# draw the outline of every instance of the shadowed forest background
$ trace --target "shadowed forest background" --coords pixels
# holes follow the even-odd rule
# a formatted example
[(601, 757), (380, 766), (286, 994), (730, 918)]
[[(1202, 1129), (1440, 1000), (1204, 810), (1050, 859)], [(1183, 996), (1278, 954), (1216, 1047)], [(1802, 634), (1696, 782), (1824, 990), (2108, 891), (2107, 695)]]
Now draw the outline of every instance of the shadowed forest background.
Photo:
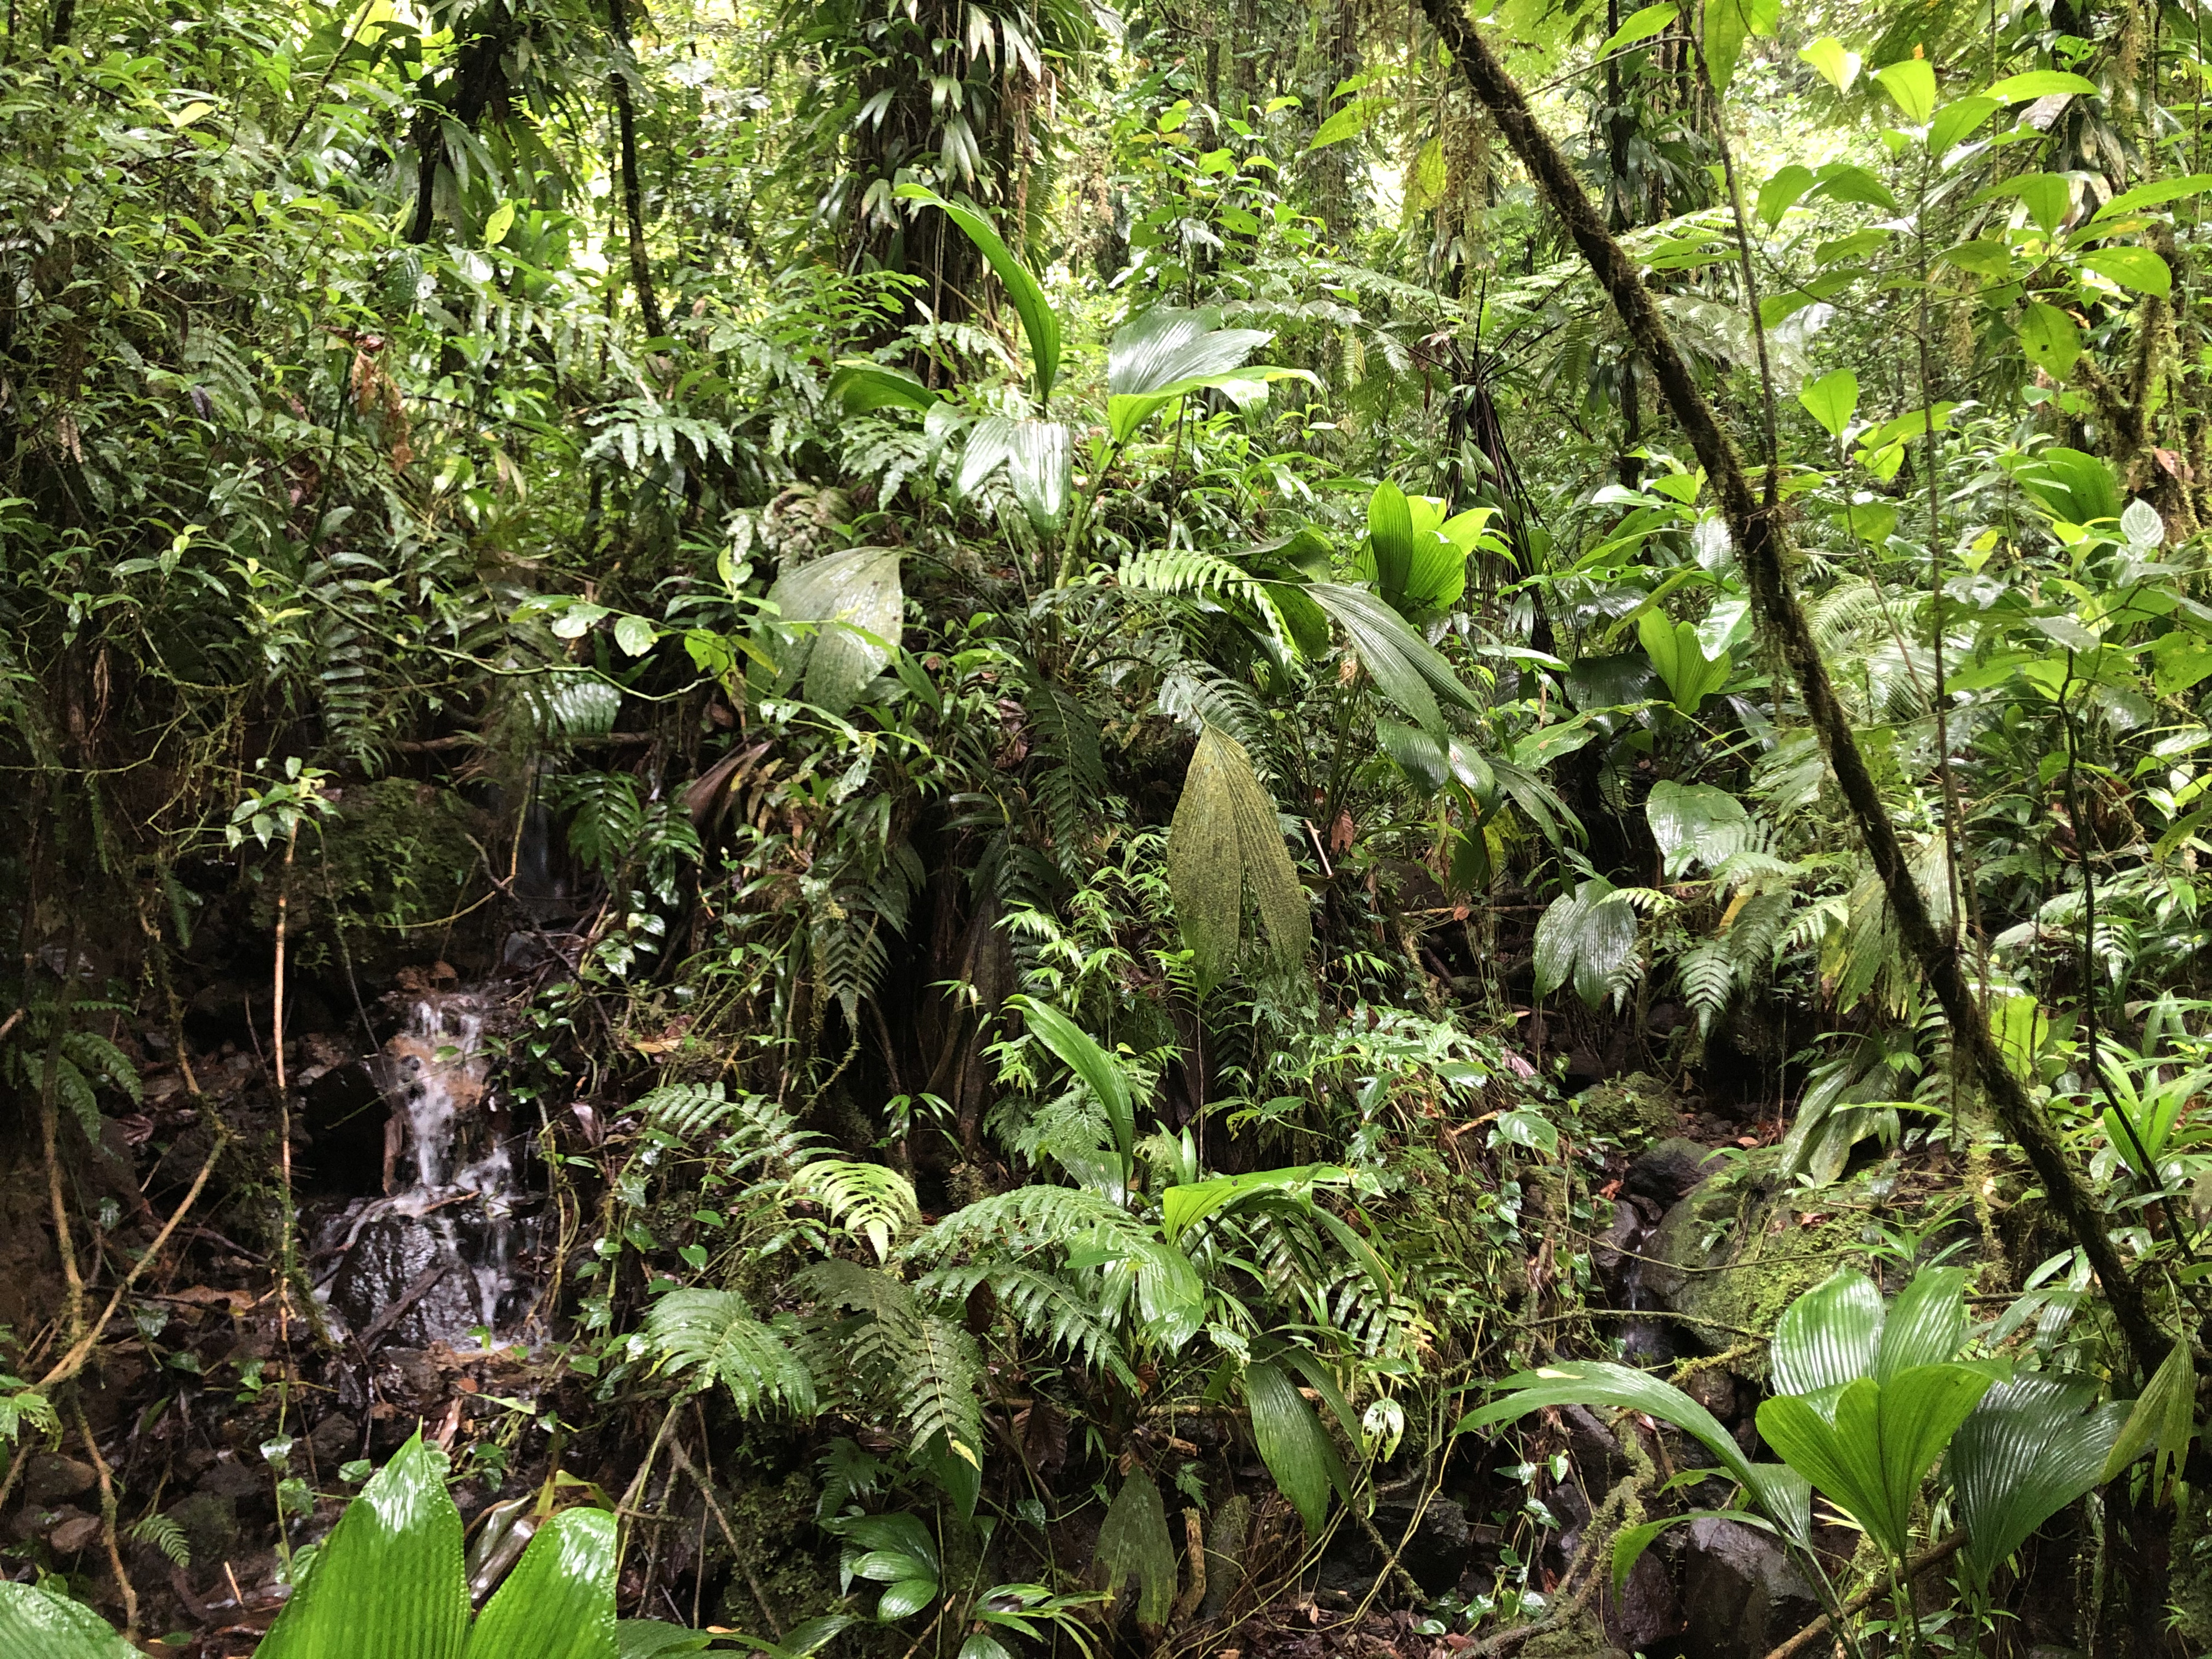
[(428, 4), (10, 0), (0, 33), (0, 1651), (17, 1659), (623, 1659), (744, 1648), (778, 1659), (1346, 1659), (2197, 1656), (2212, 1652), (2212, 1497), (2197, 1400), (2212, 1304), (2212, 330), (2205, 21), (2199, 0), (1683, 0), (1657, 4), (1261, 0), (428, 0)]

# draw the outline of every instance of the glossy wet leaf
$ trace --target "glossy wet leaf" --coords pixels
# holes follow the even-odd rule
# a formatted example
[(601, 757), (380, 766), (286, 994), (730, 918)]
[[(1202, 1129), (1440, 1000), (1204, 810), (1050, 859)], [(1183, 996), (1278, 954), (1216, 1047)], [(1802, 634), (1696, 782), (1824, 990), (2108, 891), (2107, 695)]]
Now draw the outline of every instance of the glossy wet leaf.
[(464, 1570), (462, 1523), (444, 1483), (444, 1457), (417, 1434), (375, 1475), (343, 1515), (304, 1581), (256, 1652), (256, 1659), (461, 1659), (468, 1635), (469, 1603)]
[(1310, 1536), (1318, 1533), (1324, 1521), (1332, 1492), (1348, 1492), (1349, 1481), (1340, 1456), (1316, 1414), (1284, 1371), (1270, 1362), (1254, 1361), (1244, 1368), (1244, 1385), (1255, 1445), (1278, 1487), (1298, 1511)]
[(109, 1627), (106, 1621), (89, 1607), (27, 1583), (0, 1582), (0, 1653), (10, 1659), (139, 1659), (137, 1652)]
[(465, 1650), (465, 1659), (617, 1659), (616, 1615), (617, 1532), (614, 1516), (600, 1510), (571, 1509), (555, 1516), (533, 1534), (520, 1561), (478, 1618)]
[(1968, 1536), (1964, 1559), (1974, 1577), (1984, 1582), (2038, 1528), (2106, 1478), (2105, 1464), (2130, 1411), (2127, 1401), (2094, 1405), (2095, 1389), (2033, 1373), (1992, 1388), (1954, 1437), (1946, 1466), (1960, 1521)]
[(791, 664), (801, 676), (807, 700), (832, 713), (843, 713), (890, 660), (902, 640), (904, 602), (898, 549), (887, 547), (860, 547), (834, 553), (783, 572), (768, 595), (782, 623), (815, 625), (793, 639)]

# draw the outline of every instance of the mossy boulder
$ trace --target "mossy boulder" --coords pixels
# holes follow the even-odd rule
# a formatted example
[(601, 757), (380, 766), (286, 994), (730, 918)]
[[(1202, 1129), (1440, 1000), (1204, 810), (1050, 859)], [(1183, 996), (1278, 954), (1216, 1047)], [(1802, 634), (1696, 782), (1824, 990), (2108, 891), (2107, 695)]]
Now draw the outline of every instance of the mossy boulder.
[(1679, 1095), (1664, 1082), (1638, 1071), (1593, 1085), (1578, 1097), (1576, 1109), (1585, 1129), (1635, 1148), (1678, 1133), (1682, 1107)]
[(1768, 1334), (1789, 1303), (1844, 1266), (1868, 1267), (1869, 1256), (1860, 1234), (1873, 1196), (1861, 1180), (1827, 1188), (1812, 1219), (1796, 1207), (1796, 1193), (1775, 1179), (1778, 1150), (1761, 1147), (1700, 1183), (1668, 1212), (1646, 1248), (1643, 1286), (1705, 1343), (1723, 1348), (1747, 1336)]
[[(333, 966), (349, 956), (356, 972), (380, 977), (401, 963), (421, 960), (425, 945), (445, 948), (450, 930), (434, 926), (461, 913), (471, 888), (483, 891), (482, 844), (492, 831), (488, 816), (453, 790), (409, 779), (386, 778), (345, 787), (338, 794), (337, 811), (301, 836), (289, 909), (295, 960), (309, 969)], [(276, 883), (265, 880), (256, 903), (257, 921), (273, 926)]]

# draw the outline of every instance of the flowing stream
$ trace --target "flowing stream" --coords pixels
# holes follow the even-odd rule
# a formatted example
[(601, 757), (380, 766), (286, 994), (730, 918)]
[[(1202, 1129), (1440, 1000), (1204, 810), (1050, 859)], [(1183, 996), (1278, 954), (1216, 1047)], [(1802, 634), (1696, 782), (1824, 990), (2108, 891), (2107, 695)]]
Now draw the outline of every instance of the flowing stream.
[(337, 1331), (371, 1352), (385, 1342), (402, 1348), (493, 1346), (525, 1335), (535, 1286), (517, 1265), (535, 1229), (520, 1212), (530, 1198), (519, 1179), (512, 1124), (483, 1046), (485, 999), (472, 990), (422, 995), (410, 1006), (406, 1024), (373, 1064), (391, 1114), (386, 1127), (381, 1194), (356, 1198), (324, 1218), (316, 1232), (317, 1290)]

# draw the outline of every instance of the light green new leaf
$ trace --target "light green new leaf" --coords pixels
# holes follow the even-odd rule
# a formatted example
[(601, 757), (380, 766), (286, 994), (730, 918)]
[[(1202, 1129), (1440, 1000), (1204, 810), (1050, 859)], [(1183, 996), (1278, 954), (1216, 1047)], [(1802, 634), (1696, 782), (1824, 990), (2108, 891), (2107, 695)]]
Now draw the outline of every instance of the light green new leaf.
[(1165, 1625), (1175, 1600), (1177, 1575), (1176, 1552), (1168, 1529), (1162, 1498), (1151, 1475), (1139, 1466), (1130, 1470), (1101, 1522), (1094, 1547), (1095, 1560), (1109, 1599), (1116, 1599), (1132, 1577), (1138, 1586), (1137, 1619), (1140, 1627), (1157, 1632)]
[(2163, 298), (2171, 295), (2172, 274), (2163, 258), (2151, 249), (2137, 246), (2112, 246), (2081, 255), (2078, 262), (2082, 268), (2102, 275), (2120, 287)]
[(1347, 1171), (1336, 1165), (1313, 1164), (1249, 1172), (1172, 1186), (1161, 1194), (1161, 1230), (1170, 1243), (1179, 1243), (1183, 1233), (1202, 1218), (1255, 1195), (1289, 1193), (1316, 1184), (1340, 1184), (1350, 1179)]
[(417, 1433), (370, 1481), (343, 1514), (318, 1556), (316, 1563), (257, 1650), (258, 1659), (460, 1659), (467, 1637), (469, 1601), (465, 1575), (462, 1522), (443, 1482), (443, 1457)]
[(1248, 884), (1278, 963), (1288, 966), (1303, 959), (1310, 939), (1310, 913), (1305, 893), (1285, 848), (1274, 801), (1257, 776), (1248, 753), (1232, 738), (1210, 725), (1202, 730), (1171, 824), (1167, 849), (1170, 889), (1182, 935), (1208, 982), (1215, 982), (1231, 963), (1243, 933), (1243, 899)]
[(2146, 208), (2154, 207), (2212, 190), (2212, 174), (2198, 173), (2148, 184), (2120, 193), (2106, 203), (2094, 216), (2092, 223)]
[(1061, 1010), (1026, 995), (1009, 997), (1006, 1006), (1021, 1015), (1028, 1029), (1086, 1085), (1104, 1110), (1121, 1162), (1125, 1185), (1133, 1168), (1135, 1116), (1135, 1098), (1127, 1077), (1117, 1060)]
[(1039, 404), (1047, 404), (1056, 378), (1061, 353), (1060, 323), (1035, 276), (1006, 244), (986, 217), (972, 209), (950, 202), (922, 185), (910, 183), (900, 185), (895, 192), (899, 198), (939, 207), (975, 242), (1006, 289), (1021, 321), (1030, 348)]
[(799, 637), (787, 670), (802, 675), (807, 700), (832, 713), (843, 713), (890, 660), (902, 638), (904, 600), (897, 549), (887, 547), (860, 547), (834, 553), (783, 572), (768, 594), (784, 623), (815, 623), (811, 637)]
[(1923, 1479), (1995, 1378), (1985, 1370), (1959, 1364), (1936, 1364), (1900, 1370), (1886, 1385), (1867, 1378), (1812, 1396), (1779, 1396), (1763, 1402), (1756, 1416), (1760, 1434), (1786, 1462), (1861, 1524), (1893, 1561), (1910, 1553), (1911, 1514)]
[(466, 1659), (618, 1659), (616, 1630), (616, 1528), (614, 1516), (599, 1510), (572, 1509), (557, 1515), (532, 1536), (519, 1563), (481, 1615), (467, 1644)]
[(1800, 50), (1798, 56), (1840, 93), (1848, 93), (1856, 81), (1863, 62), (1859, 54), (1846, 48), (1834, 37), (1825, 37)]
[(1837, 369), (1805, 385), (1799, 392), (1799, 402), (1832, 438), (1841, 439), (1856, 410), (1859, 392), (1858, 379), (1850, 369)]
[(1482, 536), (1488, 511), (1479, 507), (1445, 520), (1445, 502), (1430, 496), (1407, 498), (1396, 484), (1385, 480), (1375, 491), (1369, 502), (1369, 535), (1361, 550), (1358, 574), (1372, 580), (1384, 600), (1407, 619), (1419, 618), (1453, 604), (1465, 590), (1467, 555)]
[(1327, 118), (1321, 125), (1309, 150), (1316, 150), (1361, 135), (1374, 121), (1396, 104), (1396, 99), (1383, 95), (1372, 95), (1356, 98)]
[(1780, 0), (1704, 0), (1702, 40), (1708, 72), (1716, 93), (1724, 94), (1731, 82), (1745, 42), (1753, 36), (1773, 34), (1779, 21)]
[(704, 1650), (714, 1638), (710, 1632), (695, 1631), (659, 1620), (624, 1620), (617, 1621), (616, 1632), (619, 1659), (666, 1659), (666, 1656), (696, 1653)]
[(2096, 84), (2076, 74), (2046, 70), (2025, 72), (2002, 79), (1988, 88), (1985, 95), (2006, 105), (2034, 100), (2059, 94), (2093, 96), (2101, 95)]
[(1771, 228), (1778, 225), (1789, 208), (1796, 204), (1814, 184), (1816, 176), (1810, 168), (1796, 162), (1784, 166), (1759, 188), (1754, 207), (1758, 217)]
[(1873, 1373), (1887, 1310), (1879, 1290), (1865, 1274), (1845, 1269), (1798, 1297), (1779, 1317), (1770, 1346), (1770, 1364), (1775, 1391), (1787, 1395), (1802, 1395), (1856, 1381)]
[(1644, 612), (1638, 622), (1638, 636), (1653, 665), (1668, 688), (1674, 706), (1685, 714), (1694, 714), (1705, 697), (1724, 686), (1730, 671), (1730, 659), (1724, 653), (1715, 660), (1705, 657), (1694, 623), (1674, 623), (1656, 608)]
[(1675, 21), (1679, 9), (1676, 4), (1664, 3), (1644, 6), (1626, 19), (1616, 31), (1601, 44), (1595, 56), (1601, 59), (1624, 49), (1655, 37), (1668, 27)]
[(31, 1584), (0, 1581), (0, 1652), (10, 1659), (139, 1659), (139, 1655), (92, 1609)]
[(1875, 70), (1875, 76), (1907, 120), (1917, 125), (1927, 124), (1933, 113), (1938, 92), (1933, 64), (1924, 58), (1908, 58)]
[(1340, 1455), (1316, 1413), (1287, 1376), (1273, 1363), (1255, 1360), (1245, 1366), (1243, 1382), (1256, 1448), (1280, 1491), (1298, 1511), (1310, 1534), (1317, 1534), (1324, 1522), (1332, 1490), (1349, 1496), (1349, 1480)]
[(2126, 1401), (2092, 1407), (2095, 1390), (2032, 1373), (1993, 1388), (1959, 1431), (1950, 1448), (1946, 1468), (1967, 1539), (1963, 1558), (1973, 1578), (1982, 1583), (2043, 1523), (2105, 1480), (2105, 1463), (2130, 1410)]

